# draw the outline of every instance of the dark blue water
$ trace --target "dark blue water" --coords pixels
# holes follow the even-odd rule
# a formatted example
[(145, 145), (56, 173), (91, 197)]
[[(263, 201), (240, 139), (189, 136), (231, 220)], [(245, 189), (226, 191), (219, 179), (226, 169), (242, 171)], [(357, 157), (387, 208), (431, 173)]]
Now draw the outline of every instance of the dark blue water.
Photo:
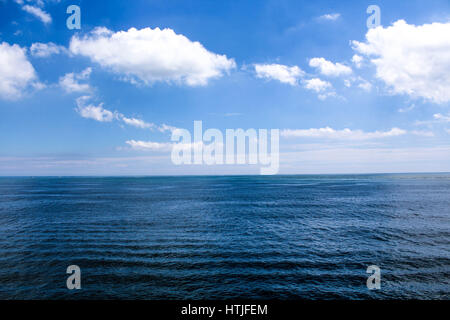
[[(450, 175), (438, 174), (410, 175), (278, 176), (98, 178), (0, 178), (0, 299), (92, 299), (212, 299), (235, 298), (321, 299), (412, 298), (450, 298)], [(73, 264), (81, 268), (82, 289), (70, 291), (66, 288), (66, 267)], [(381, 290), (369, 291), (366, 286), (366, 267), (374, 264), (381, 268)]]

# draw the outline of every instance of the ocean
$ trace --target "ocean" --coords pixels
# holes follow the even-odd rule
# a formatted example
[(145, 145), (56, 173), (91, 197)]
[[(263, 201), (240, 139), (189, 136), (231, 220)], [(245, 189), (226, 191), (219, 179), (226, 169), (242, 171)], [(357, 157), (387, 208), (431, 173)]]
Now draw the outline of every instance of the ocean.
[[(333, 175), (157, 177), (0, 177), (0, 299), (355, 299), (450, 299), (450, 174), (384, 174), (380, 175)], [(66, 286), (68, 265), (78, 265), (81, 270), (81, 290), (69, 290)], [(381, 271), (381, 287), (377, 290), (369, 290), (366, 285), (369, 265), (377, 265)]]

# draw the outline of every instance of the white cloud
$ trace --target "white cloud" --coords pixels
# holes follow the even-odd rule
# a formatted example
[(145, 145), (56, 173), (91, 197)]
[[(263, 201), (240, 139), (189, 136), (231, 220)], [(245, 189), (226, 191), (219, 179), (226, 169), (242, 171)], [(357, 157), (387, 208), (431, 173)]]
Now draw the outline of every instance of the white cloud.
[(325, 14), (319, 17), (319, 19), (327, 20), (331, 21), (335, 21), (341, 16), (340, 13), (332, 13), (330, 14)]
[(307, 89), (315, 91), (317, 93), (319, 93), (331, 88), (332, 88), (332, 84), (327, 81), (324, 81), (318, 78), (314, 78), (312, 79), (308, 79), (304, 81), (305, 85), (304, 85)]
[(293, 66), (291, 67), (283, 65), (277, 64), (255, 64), (254, 66), (257, 78), (261, 78), (270, 79), (281, 81), (280, 82), (289, 84), (293, 86), (297, 84), (297, 79), (303, 76), (304, 72), (297, 66)]
[(317, 138), (335, 139), (348, 140), (365, 140), (391, 137), (403, 135), (407, 133), (406, 131), (398, 128), (394, 128), (389, 131), (385, 131), (365, 132), (361, 130), (353, 130), (346, 128), (342, 130), (336, 130), (329, 127), (323, 128), (299, 129), (293, 130), (289, 129), (285, 129), (280, 132), (281, 137), (294, 137)]
[(163, 133), (169, 131), (167, 132), (171, 132), (171, 133), (176, 130), (179, 129), (179, 128), (165, 124), (162, 124), (162, 125), (158, 127), (158, 130)]
[(33, 43), (30, 48), (30, 51), (33, 56), (41, 58), (45, 58), (51, 56), (51, 55), (65, 52), (68, 50), (64, 47), (51, 42), (49, 43)]
[(134, 118), (128, 118), (122, 115), (121, 116), (122, 121), (128, 125), (143, 129), (153, 129), (155, 126), (156, 125), (152, 123), (148, 123), (143, 120)]
[(77, 92), (78, 93), (85, 92), (89, 92), (92, 90), (89, 84), (84, 83), (80, 83), (79, 80), (84, 80), (88, 79), (92, 71), (92, 69), (91, 68), (87, 68), (78, 74), (73, 73), (69, 73), (59, 79), (59, 84), (66, 92), (71, 93)]
[(362, 64), (362, 61), (365, 59), (361, 56), (356, 54), (352, 56), (352, 62), (354, 63), (357, 68), (361, 68)]
[(363, 79), (360, 79), (361, 82), (358, 85), (358, 87), (368, 92), (370, 92), (372, 88), (372, 84), (369, 82)]
[(353, 76), (347, 79), (344, 79), (344, 85), (349, 88), (353, 85), (355, 85), (359, 88), (364, 90), (365, 91), (369, 92), (371, 91), (373, 86), (372, 83), (359, 76)]
[(433, 118), (436, 120), (440, 122), (450, 122), (450, 115), (443, 115), (439, 113), (436, 114), (435, 115), (434, 113)]
[(415, 125), (420, 125), (433, 126), (434, 124), (438, 124), (449, 123), (450, 121), (450, 114), (446, 115), (444, 115), (440, 113), (437, 113), (433, 115), (433, 119), (431, 120), (419, 120), (415, 122)]
[(415, 98), (422, 98), (437, 103), (444, 103), (450, 101), (450, 23), (435, 23), (418, 26), (407, 24), (403, 19), (386, 28), (380, 27), (370, 29), (367, 33), (365, 42), (352, 41), (354, 50), (369, 57), (371, 62), (376, 66), (376, 76), (385, 82), (394, 94), (406, 94)]
[[(173, 142), (164, 143), (148, 141), (143, 141), (129, 140), (125, 142), (133, 149), (140, 151), (153, 151), (166, 152), (171, 151), (174, 146), (177, 146), (178, 150), (184, 150), (186, 151), (193, 150), (200, 145), (204, 145), (202, 141), (191, 143), (171, 143)], [(219, 147), (223, 147), (223, 144), (218, 143)]]
[(133, 149), (143, 151), (163, 151), (163, 152), (171, 150), (173, 145), (172, 143), (163, 143), (147, 141), (140, 141), (130, 140), (125, 142)]
[(126, 79), (134, 83), (138, 80), (146, 84), (151, 84), (158, 81), (184, 83), (190, 86), (206, 85), (210, 79), (221, 77), (225, 73), (236, 67), (234, 59), (229, 59), (224, 55), (218, 55), (207, 50), (198, 42), (194, 42), (170, 29), (148, 28), (138, 30), (134, 28), (114, 33), (106, 28), (97, 28), (88, 35), (81, 38), (76, 35), (71, 38), (70, 49), (72, 53), (85, 56), (104, 67), (109, 69), (118, 74), (125, 75)]
[[(158, 126), (156, 124), (147, 122), (141, 119), (131, 117), (127, 117), (124, 115), (116, 111), (113, 112), (103, 108), (103, 102), (96, 106), (88, 102), (93, 97), (85, 95), (87, 96), (82, 96), (76, 99), (77, 106), (76, 110), (82, 117), (96, 120), (100, 122), (110, 122), (114, 120), (120, 121), (127, 125), (142, 129), (157, 130), (163, 133), (168, 132), (172, 132), (178, 128), (165, 124)], [(133, 145), (143, 150), (145, 143), (134, 143), (137, 141), (131, 140), (129, 141), (133, 141)], [(88, 74), (91, 73), (85, 70), (82, 74)], [(150, 147), (154, 145), (149, 144)]]
[(87, 102), (91, 98), (88, 96), (83, 96), (76, 99), (77, 106), (76, 110), (82, 117), (87, 118), (93, 119), (97, 121), (104, 122), (109, 122), (116, 118), (117, 118), (117, 114), (103, 108), (103, 104), (96, 106)]
[(37, 77), (34, 69), (32, 65), (28, 60), (26, 56), (26, 50), (15, 44), (11, 45), (5, 42), (0, 44), (0, 97), (7, 99), (16, 99), (20, 97), (28, 85), (33, 84), (33, 82)]
[(339, 76), (344, 75), (348, 75), (352, 73), (352, 69), (351, 68), (340, 63), (334, 63), (323, 58), (314, 58), (310, 59), (309, 64), (311, 67), (318, 68), (321, 74), (328, 76), (336, 77)]
[(51, 23), (52, 21), (52, 19), (50, 15), (46, 12), (41, 9), (41, 8), (33, 6), (27, 5), (25, 5), (21, 8), (25, 11), (33, 15), (39, 19), (45, 24)]
[(179, 129), (176, 127), (165, 124), (163, 124), (159, 126), (153, 123), (146, 122), (143, 120), (135, 118), (129, 118), (123, 115), (124, 114), (119, 114), (118, 119), (123, 121), (125, 124), (136, 127), (137, 128), (155, 130), (155, 129), (162, 133), (169, 132), (174, 132), (172, 131)]

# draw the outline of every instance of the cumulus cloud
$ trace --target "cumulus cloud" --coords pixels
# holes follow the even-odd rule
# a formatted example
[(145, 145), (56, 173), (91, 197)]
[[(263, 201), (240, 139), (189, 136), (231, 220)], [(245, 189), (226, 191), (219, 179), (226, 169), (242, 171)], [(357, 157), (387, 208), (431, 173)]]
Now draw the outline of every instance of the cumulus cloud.
[(312, 90), (318, 93), (322, 92), (328, 89), (332, 88), (332, 86), (330, 82), (321, 80), (322, 79), (316, 78), (311, 78), (313, 79), (308, 79), (304, 81), (304, 85), (306, 89)]
[(415, 98), (422, 98), (435, 103), (444, 103), (450, 101), (450, 23), (434, 23), (417, 26), (408, 24), (402, 19), (387, 28), (379, 27), (371, 29), (367, 32), (365, 42), (352, 41), (353, 49), (363, 55), (369, 57), (371, 63), (375, 65), (377, 78), (381, 79), (391, 89), (394, 94), (405, 94)]
[(365, 59), (361, 56), (356, 54), (352, 56), (352, 62), (354, 63), (357, 68), (361, 68), (362, 64), (362, 61)]
[(310, 79), (306, 79), (303, 81), (303, 85), (305, 89), (311, 90), (317, 93), (320, 100), (324, 100), (331, 96), (336, 96), (336, 94), (331, 83), (327, 81), (322, 80), (318, 78), (314, 78)]
[(76, 110), (82, 117), (87, 118), (93, 119), (100, 122), (110, 122), (114, 119), (117, 118), (117, 114), (103, 108), (103, 102), (97, 106), (93, 105), (89, 101), (91, 97), (89, 96), (83, 96), (76, 99), (77, 106)]
[(81, 83), (78, 81), (83, 80), (87, 80), (90, 76), (92, 69), (89, 67), (82, 71), (81, 73), (77, 74), (73, 73), (69, 73), (65, 75), (59, 79), (59, 84), (66, 92), (71, 93), (77, 92), (78, 93), (91, 91), (91, 88), (89, 84), (85, 83)]
[(5, 42), (0, 44), (0, 97), (7, 99), (16, 99), (20, 97), (29, 84), (37, 84), (33, 81), (37, 78), (34, 67), (32, 65), (28, 60), (26, 56), (26, 50), (15, 44), (11, 45)]
[(21, 8), (25, 11), (33, 15), (39, 19), (45, 24), (48, 24), (52, 22), (52, 18), (51, 17), (48, 13), (44, 11), (40, 8), (35, 6), (27, 5), (25, 5)]
[(334, 63), (323, 58), (312, 58), (309, 62), (310, 66), (318, 69), (320, 73), (326, 76), (336, 77), (339, 76), (344, 75), (348, 75), (352, 73), (352, 69), (351, 68), (340, 63)]
[(41, 58), (45, 58), (50, 56), (54, 54), (58, 54), (66, 52), (68, 50), (64, 47), (59, 45), (56, 45), (55, 43), (49, 42), (51, 43), (33, 43), (30, 48), (30, 52), (33, 56)]
[(406, 131), (398, 128), (394, 128), (388, 131), (365, 132), (361, 130), (353, 130), (346, 128), (342, 130), (336, 130), (329, 127), (323, 128), (299, 129), (293, 130), (289, 129), (285, 129), (280, 132), (280, 135), (287, 138), (292, 137), (319, 138), (333, 139), (346, 140), (365, 140), (383, 138), (393, 137), (403, 135), (407, 133)]
[(209, 80), (220, 77), (237, 66), (233, 59), (229, 59), (224, 55), (215, 54), (206, 49), (198, 42), (194, 42), (170, 29), (149, 28), (139, 29), (132, 28), (127, 31), (113, 32), (105, 28), (98, 28), (83, 37), (73, 36), (70, 43), (70, 51), (74, 54), (88, 57), (93, 61), (115, 73), (120, 74), (133, 83), (137, 81), (146, 84), (150, 84), (160, 81), (179, 83), (184, 83), (190, 86), (206, 85)]
[(283, 65), (277, 64), (255, 64), (254, 66), (257, 78), (262, 78), (275, 80), (295, 86), (297, 84), (297, 80), (305, 74), (298, 66), (293, 66), (291, 67)]

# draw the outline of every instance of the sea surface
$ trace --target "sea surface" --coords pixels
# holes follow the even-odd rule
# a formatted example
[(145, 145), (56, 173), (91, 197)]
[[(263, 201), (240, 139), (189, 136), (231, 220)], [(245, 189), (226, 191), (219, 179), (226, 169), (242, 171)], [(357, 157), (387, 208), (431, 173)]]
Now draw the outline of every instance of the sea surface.
[[(225, 299), (234, 298), (267, 299), (450, 299), (450, 173), (381, 175), (223, 176), (211, 177), (40, 177), (0, 178), (0, 299)], [(81, 270), (81, 290), (68, 290), (66, 285), (68, 265), (78, 265)], [(381, 289), (368, 291), (366, 268), (376, 264), (381, 270)]]

